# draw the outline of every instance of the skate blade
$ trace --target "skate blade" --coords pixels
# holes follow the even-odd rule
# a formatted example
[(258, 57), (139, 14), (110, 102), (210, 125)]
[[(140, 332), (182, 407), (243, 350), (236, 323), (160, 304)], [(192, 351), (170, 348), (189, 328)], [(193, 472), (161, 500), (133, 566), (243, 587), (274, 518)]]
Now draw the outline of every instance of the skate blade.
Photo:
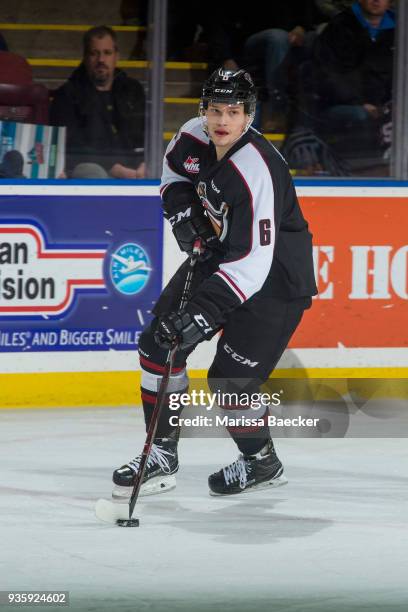
[(229, 497), (237, 495), (242, 494), (253, 492), (266, 489), (270, 487), (276, 487), (284, 485), (288, 483), (288, 479), (283, 475), (277, 477), (268, 481), (263, 482), (234, 493), (225, 494), (221, 493), (217, 493), (209, 490), (209, 495), (217, 497)]
[[(176, 478), (173, 474), (168, 476), (154, 478), (150, 481), (148, 481), (142, 485), (139, 493), (139, 497), (143, 497), (168, 492), (176, 487)], [(115, 500), (129, 500), (133, 489), (132, 487), (127, 487), (115, 486), (112, 492), (112, 498)]]
[(100, 499), (96, 502), (95, 509), (95, 514), (98, 519), (104, 522), (111, 524), (116, 524), (118, 520), (125, 520), (129, 519), (129, 507), (127, 503), (114, 502), (109, 500), (104, 499)]

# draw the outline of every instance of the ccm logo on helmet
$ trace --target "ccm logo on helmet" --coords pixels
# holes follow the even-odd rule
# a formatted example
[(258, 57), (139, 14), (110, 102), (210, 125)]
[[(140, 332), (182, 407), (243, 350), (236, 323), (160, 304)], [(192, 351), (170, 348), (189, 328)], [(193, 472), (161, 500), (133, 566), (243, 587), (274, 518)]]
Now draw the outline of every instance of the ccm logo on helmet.
[(243, 365), (247, 365), (251, 367), (254, 367), (260, 363), (258, 362), (253, 362), (251, 361), (247, 358), (238, 354), (226, 343), (225, 343), (223, 348), (232, 358)]
[(233, 91), (232, 89), (216, 88), (214, 90), (215, 93), (233, 93)]

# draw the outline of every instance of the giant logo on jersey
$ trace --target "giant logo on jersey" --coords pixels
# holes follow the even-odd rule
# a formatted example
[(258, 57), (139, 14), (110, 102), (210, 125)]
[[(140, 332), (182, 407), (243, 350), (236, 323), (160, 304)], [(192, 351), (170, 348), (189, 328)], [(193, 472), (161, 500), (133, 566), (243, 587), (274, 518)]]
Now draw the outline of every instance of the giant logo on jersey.
[[(225, 237), (228, 229), (228, 223), (227, 218), (229, 206), (223, 201), (220, 207), (216, 208), (210, 201), (207, 196), (207, 186), (204, 181), (200, 181), (196, 189), (202, 205), (205, 209), (209, 218), (212, 222), (217, 235), (221, 242)], [(216, 187), (213, 180), (211, 182), (212, 189), (218, 194), (220, 194), (220, 189)], [(215, 198), (214, 194), (212, 194)]]
[(76, 294), (80, 292), (97, 292), (106, 290), (103, 275), (103, 261), (107, 248), (96, 248), (92, 246), (64, 245), (56, 245), (48, 244), (42, 227), (32, 221), (14, 220), (0, 222), (0, 317), (48, 317), (61, 318), (73, 304)]
[(207, 192), (206, 183), (202, 181), (200, 181), (196, 189), (199, 197), (204, 208), (208, 209), (209, 207), (213, 208), (210, 203), (207, 197)]

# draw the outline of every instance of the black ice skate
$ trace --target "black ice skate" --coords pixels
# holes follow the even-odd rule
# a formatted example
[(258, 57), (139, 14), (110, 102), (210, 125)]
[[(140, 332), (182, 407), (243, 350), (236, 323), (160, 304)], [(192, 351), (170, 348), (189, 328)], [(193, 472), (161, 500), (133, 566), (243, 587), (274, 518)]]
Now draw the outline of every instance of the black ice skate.
[(283, 466), (274, 451), (271, 441), (263, 447), (260, 452), (253, 456), (248, 456), (240, 455), (236, 461), (217, 472), (209, 476), (208, 481), (211, 495), (229, 495), (262, 489), (271, 486), (276, 487), (287, 483), (287, 479), (283, 474)]
[[(147, 463), (143, 481), (140, 491), (140, 496), (150, 495), (165, 492), (175, 488), (176, 484), (175, 474), (179, 467), (177, 451), (177, 441), (169, 438), (162, 438), (153, 443)], [(113, 472), (113, 481), (115, 486), (112, 492), (112, 497), (116, 499), (128, 499), (132, 492), (136, 473), (138, 472), (141, 456), (141, 454)]]

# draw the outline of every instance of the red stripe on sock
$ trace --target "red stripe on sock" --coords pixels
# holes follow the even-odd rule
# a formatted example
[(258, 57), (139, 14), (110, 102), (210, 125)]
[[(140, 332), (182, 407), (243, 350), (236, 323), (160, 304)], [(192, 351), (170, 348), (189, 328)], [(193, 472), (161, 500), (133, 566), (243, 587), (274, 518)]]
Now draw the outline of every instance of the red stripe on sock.
[(147, 402), (148, 403), (154, 404), (156, 403), (157, 395), (151, 395), (144, 392), (142, 392), (141, 395), (142, 400)]
[[(164, 373), (165, 369), (165, 367), (163, 366), (150, 361), (141, 356), (140, 357), (140, 363), (142, 366), (144, 365), (148, 368), (160, 373)], [(183, 367), (177, 368), (173, 367), (172, 370), (172, 374), (177, 373), (183, 370), (185, 368)]]

